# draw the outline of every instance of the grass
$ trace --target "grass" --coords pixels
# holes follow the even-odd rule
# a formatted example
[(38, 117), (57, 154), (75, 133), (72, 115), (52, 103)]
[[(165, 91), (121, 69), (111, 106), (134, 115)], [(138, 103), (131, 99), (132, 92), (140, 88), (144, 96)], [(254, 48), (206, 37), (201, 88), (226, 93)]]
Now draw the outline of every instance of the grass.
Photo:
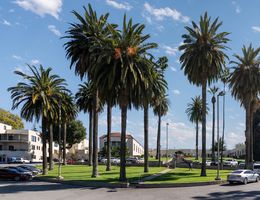
[[(106, 167), (107, 166), (101, 165), (98, 167), (99, 171), (99, 177), (95, 178), (91, 178), (92, 171), (92, 167), (91, 167), (84, 165), (68, 165), (66, 166), (62, 166), (62, 175), (64, 178), (64, 180), (82, 181), (91, 182), (98, 182), (113, 183), (117, 183), (119, 178), (119, 170), (120, 170), (119, 166), (111, 166), (111, 171), (105, 171)], [(142, 167), (128, 167), (126, 168), (127, 178), (130, 183), (133, 182), (137, 181), (141, 178), (139, 177), (144, 177), (149, 176), (164, 170), (166, 168), (162, 167), (151, 167), (150, 166), (148, 174), (143, 172), (144, 168)], [(58, 173), (58, 166), (55, 166), (54, 170), (48, 172), (48, 175), (42, 177), (52, 178), (56, 178)]]
[[(205, 182), (214, 181), (216, 176), (217, 170), (215, 170), (207, 169), (207, 176), (205, 177), (201, 177), (200, 174), (201, 170), (199, 169), (193, 169), (190, 172), (188, 168), (176, 168), (165, 174), (154, 179), (150, 180), (144, 183), (159, 183), (157, 184), (164, 183), (186, 183)], [(222, 170), (221, 169), (220, 174), (222, 180), (226, 180), (227, 176), (227, 174), (231, 172), (233, 170)]]
[[(157, 161), (159, 160), (154, 157), (149, 157), (149, 161), (156, 161), (159, 162)], [(161, 161), (166, 161), (166, 157), (161, 157)], [(171, 160), (173, 158), (168, 158), (168, 160)]]

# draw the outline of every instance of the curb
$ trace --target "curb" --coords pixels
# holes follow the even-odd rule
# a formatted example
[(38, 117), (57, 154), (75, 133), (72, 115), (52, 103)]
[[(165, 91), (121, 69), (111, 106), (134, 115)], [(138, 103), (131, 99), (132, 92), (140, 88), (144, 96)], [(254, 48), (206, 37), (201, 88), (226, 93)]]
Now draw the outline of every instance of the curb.
[(167, 183), (155, 184), (151, 183), (151, 184), (144, 183), (140, 183), (134, 186), (137, 188), (167, 188), (184, 187), (194, 187), (199, 186), (214, 185), (223, 184), (227, 182), (223, 180), (221, 181), (216, 181), (206, 182), (190, 183)]
[(47, 178), (39, 177), (35, 177), (34, 180), (36, 181), (40, 181), (53, 183), (57, 183), (69, 185), (78, 186), (86, 187), (97, 188), (127, 188), (129, 187), (129, 183), (114, 183), (96, 182), (94, 181), (91, 183), (84, 181), (78, 181), (64, 180), (60, 180)]

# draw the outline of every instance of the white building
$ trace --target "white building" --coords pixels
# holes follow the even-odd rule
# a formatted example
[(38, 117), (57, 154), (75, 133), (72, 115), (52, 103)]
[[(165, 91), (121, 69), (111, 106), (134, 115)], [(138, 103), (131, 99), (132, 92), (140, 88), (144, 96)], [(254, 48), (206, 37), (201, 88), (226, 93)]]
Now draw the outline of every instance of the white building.
[(67, 158), (80, 159), (88, 159), (88, 153), (89, 141), (86, 139), (85, 139), (79, 143), (72, 145), (72, 147), (68, 150), (67, 151), (67, 156), (66, 156)]
[[(130, 156), (140, 156), (144, 154), (144, 149), (142, 145), (130, 134), (127, 134), (126, 137), (126, 145), (130, 153)], [(116, 146), (120, 146), (121, 137), (121, 133), (117, 132), (113, 132), (112, 134), (111, 132), (111, 147)], [(100, 151), (106, 145), (107, 141), (107, 135), (104, 135), (99, 138)]]
[(13, 130), (12, 127), (5, 124), (0, 123), (0, 162), (8, 162), (8, 160), (12, 157), (21, 157), (28, 160), (35, 162), (43, 161), (42, 160), (42, 143), (40, 135), (40, 133), (35, 131), (29, 130)]

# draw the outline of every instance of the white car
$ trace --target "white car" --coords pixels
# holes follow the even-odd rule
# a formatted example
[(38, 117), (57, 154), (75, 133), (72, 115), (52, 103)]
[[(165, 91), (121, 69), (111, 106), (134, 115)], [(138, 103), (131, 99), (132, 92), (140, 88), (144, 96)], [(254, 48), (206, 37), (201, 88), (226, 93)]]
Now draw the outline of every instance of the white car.
[(26, 159), (22, 158), (19, 158), (19, 157), (15, 159), (14, 162), (15, 163), (21, 163), (25, 164), (26, 163), (30, 163), (30, 161)]
[(254, 163), (253, 167), (253, 171), (256, 173), (260, 174), (260, 163)]
[(236, 170), (232, 172), (233, 173), (228, 174), (227, 179), (227, 181), (231, 184), (235, 182), (238, 182), (246, 184), (249, 182), (258, 182), (259, 180), (259, 174), (256, 173), (251, 170)]
[(120, 159), (112, 157), (111, 158), (111, 163), (116, 164), (120, 164)]
[(206, 160), (206, 166), (211, 166), (211, 161), (210, 160)]
[(101, 160), (101, 164), (102, 163), (106, 164), (107, 163), (107, 159), (106, 158), (102, 158)]
[(227, 159), (229, 160), (225, 160), (223, 164), (227, 166), (237, 166), (238, 165), (238, 161), (234, 159)]

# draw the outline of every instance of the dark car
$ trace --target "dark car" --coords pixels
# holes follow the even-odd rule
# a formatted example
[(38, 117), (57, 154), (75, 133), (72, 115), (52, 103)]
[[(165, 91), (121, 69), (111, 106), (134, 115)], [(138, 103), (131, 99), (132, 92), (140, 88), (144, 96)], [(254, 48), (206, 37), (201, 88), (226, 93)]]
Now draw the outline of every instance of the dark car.
[(35, 176), (42, 173), (42, 170), (30, 165), (20, 165), (19, 167), (24, 169), (27, 170), (31, 171), (33, 175), (34, 176)]
[(26, 173), (20, 172), (15, 169), (9, 168), (0, 168), (0, 179), (9, 179), (18, 181), (21, 180), (31, 180), (32, 178), (32, 176)]
[(20, 168), (22, 167), (14, 166), (8, 166), (10, 167), (5, 167), (7, 168), (17, 170), (19, 172), (33, 176), (33, 173), (30, 171), (26, 169)]

